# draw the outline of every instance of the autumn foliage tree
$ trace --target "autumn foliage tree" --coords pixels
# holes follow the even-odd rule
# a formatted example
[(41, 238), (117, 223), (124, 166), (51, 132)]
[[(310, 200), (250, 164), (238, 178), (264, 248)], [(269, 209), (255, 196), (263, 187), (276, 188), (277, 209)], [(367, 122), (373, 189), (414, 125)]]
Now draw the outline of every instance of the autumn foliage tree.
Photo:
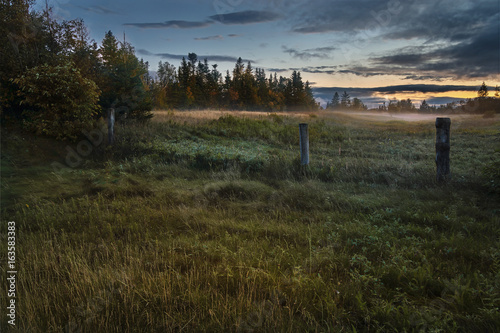
[(28, 70), (14, 81), (20, 88), (19, 95), (23, 98), (21, 104), (26, 106), (24, 120), (25, 126), (39, 134), (44, 134), (61, 139), (76, 139), (82, 129), (91, 126), (98, 111), (97, 104), (100, 92), (95, 82), (82, 76), (80, 72), (71, 61), (66, 63), (54, 66), (46, 64), (34, 67)]
[(0, 18), (2, 22), (0, 26), (0, 108), (2, 121), (18, 118), (27, 129), (59, 138), (73, 139), (95, 120), (104, 115), (107, 108), (114, 107), (128, 118), (145, 119), (151, 115), (152, 101), (149, 89), (148, 64), (137, 58), (131, 45), (125, 42), (118, 42), (111, 32), (107, 33), (100, 48), (90, 37), (86, 27), (82, 20), (58, 21), (54, 19), (50, 8), (40, 11), (32, 11), (33, 0), (1, 0), (0, 5)]

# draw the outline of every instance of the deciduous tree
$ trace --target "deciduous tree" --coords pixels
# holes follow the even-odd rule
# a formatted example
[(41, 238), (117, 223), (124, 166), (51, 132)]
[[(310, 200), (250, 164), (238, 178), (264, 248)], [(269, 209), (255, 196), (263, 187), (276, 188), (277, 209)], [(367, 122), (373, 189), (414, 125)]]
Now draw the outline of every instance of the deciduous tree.
[(26, 127), (33, 130), (39, 134), (44, 134), (61, 139), (76, 139), (83, 129), (93, 124), (94, 115), (99, 111), (98, 101), (100, 92), (97, 86), (93, 81), (82, 76), (80, 72), (71, 61), (64, 64), (54, 66), (45, 64), (31, 68), (18, 78), (13, 81), (19, 86), (22, 99), (22, 104), (25, 109), (24, 113), (25, 117), (24, 123)]

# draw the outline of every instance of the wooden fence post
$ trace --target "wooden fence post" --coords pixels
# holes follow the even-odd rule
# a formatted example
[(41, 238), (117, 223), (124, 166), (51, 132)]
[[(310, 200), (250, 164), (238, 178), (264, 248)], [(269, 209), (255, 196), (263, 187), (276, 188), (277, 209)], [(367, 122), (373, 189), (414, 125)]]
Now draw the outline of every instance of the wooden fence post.
[(451, 118), (436, 118), (436, 155), (437, 177), (437, 181), (440, 182), (446, 181), (451, 178), (450, 167), (450, 132)]
[(308, 128), (308, 124), (304, 123), (300, 123), (302, 124), (299, 124), (300, 144), (301, 160), (301, 165), (308, 165), (309, 163), (309, 141)]
[(108, 111), (108, 143), (109, 145), (113, 145), (114, 141), (114, 130), (115, 116), (115, 112), (114, 108), (110, 108)]

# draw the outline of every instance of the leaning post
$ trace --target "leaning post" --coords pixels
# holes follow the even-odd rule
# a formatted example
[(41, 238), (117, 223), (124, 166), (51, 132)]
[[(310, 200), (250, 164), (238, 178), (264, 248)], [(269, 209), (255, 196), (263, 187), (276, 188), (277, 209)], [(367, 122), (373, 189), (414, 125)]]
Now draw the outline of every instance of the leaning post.
[(299, 124), (300, 144), (301, 160), (301, 165), (308, 165), (309, 163), (309, 141), (308, 128), (308, 124), (304, 123), (300, 123), (302, 124)]
[(115, 116), (115, 112), (114, 108), (110, 108), (108, 111), (108, 143), (109, 145), (113, 145), (114, 141), (114, 130)]
[(451, 118), (436, 118), (436, 155), (437, 177), (437, 182), (443, 182), (448, 180), (451, 178), (450, 167), (450, 132)]

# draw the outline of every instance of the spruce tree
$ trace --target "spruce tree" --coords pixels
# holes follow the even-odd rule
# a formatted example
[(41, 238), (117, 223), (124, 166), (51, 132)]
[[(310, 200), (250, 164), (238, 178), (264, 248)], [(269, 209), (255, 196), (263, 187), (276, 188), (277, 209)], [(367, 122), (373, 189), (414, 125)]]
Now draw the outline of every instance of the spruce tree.
[(483, 82), (481, 86), (478, 91), (478, 97), (480, 98), (484, 98), (488, 96), (488, 89), (484, 81)]
[(329, 108), (333, 110), (338, 109), (340, 105), (340, 97), (338, 93), (339, 92), (335, 92), (335, 93), (332, 98), (331, 102), (329, 104)]
[(422, 104), (421, 102), (420, 111), (423, 112), (428, 112), (430, 110), (430, 106), (429, 105), (426, 101), (427, 100), (423, 100)]
[(351, 107), (351, 103), (350, 96), (345, 90), (341, 98), (341, 107), (346, 109)]

